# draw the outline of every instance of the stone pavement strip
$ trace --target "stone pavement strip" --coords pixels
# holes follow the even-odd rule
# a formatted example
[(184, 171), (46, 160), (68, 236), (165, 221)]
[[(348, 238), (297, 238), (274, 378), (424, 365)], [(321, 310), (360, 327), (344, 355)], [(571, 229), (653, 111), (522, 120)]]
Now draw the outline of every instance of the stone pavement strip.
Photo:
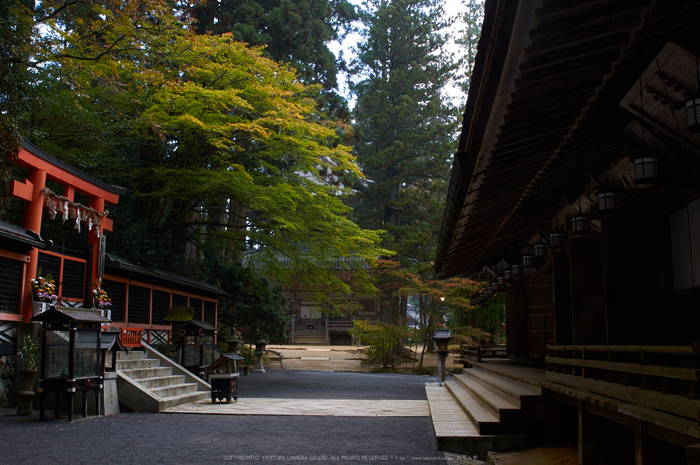
[(434, 430), (437, 437), (457, 437), (478, 436), (479, 434), (475, 426), (470, 420), (448, 391), (446, 387), (435, 384), (430, 384), (426, 383), (426, 394), (429, 400)]
[(372, 400), (350, 399), (290, 399), (268, 398), (244, 398), (232, 403), (213, 403), (209, 400), (200, 401), (195, 403), (185, 404), (167, 409), (165, 413), (198, 414), (249, 415), (288, 415), (311, 416), (386, 417), (422, 417), (431, 416), (428, 402), (420, 400)]

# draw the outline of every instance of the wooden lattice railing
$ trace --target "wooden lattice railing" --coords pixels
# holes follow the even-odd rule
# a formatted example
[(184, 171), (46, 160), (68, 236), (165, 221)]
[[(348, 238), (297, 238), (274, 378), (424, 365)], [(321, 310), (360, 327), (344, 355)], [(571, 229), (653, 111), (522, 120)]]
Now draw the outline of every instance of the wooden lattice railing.
[(123, 346), (131, 348), (138, 348), (142, 346), (142, 336), (143, 330), (139, 329), (127, 329), (121, 328), (121, 342)]
[(330, 331), (338, 332), (347, 331), (353, 328), (353, 321), (328, 321), (327, 325)]
[(481, 362), (484, 357), (497, 358), (508, 358), (505, 345), (477, 345), (461, 344), (461, 357), (460, 362), (466, 366), (471, 362)]
[(699, 420), (700, 418), (700, 348), (699, 343), (687, 346), (681, 346), (559, 345), (548, 345), (547, 367), (546, 378), (550, 381), (629, 402), (633, 404)]

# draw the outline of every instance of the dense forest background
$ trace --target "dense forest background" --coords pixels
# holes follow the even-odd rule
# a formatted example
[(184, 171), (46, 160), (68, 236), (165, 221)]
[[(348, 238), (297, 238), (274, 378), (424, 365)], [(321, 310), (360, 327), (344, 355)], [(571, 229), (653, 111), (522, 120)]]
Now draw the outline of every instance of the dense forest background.
[[(454, 321), (463, 323), (472, 310), (467, 298), (479, 285), (469, 280), (446, 283), (435, 280), (432, 265), (458, 129), (459, 109), (445, 90), (456, 82), (466, 93), (480, 30), (482, 2), (465, 0), (459, 19), (464, 24), (455, 37), (447, 36), (453, 21), (437, 0), (368, 0), (359, 7), (344, 0), (44, 0), (7, 0), (0, 4), (0, 165), (3, 196), (10, 179), (23, 176), (11, 162), (23, 139), (103, 181), (127, 188), (127, 193), (109, 212), (116, 226), (108, 238), (108, 252), (148, 267), (162, 268), (218, 285), (232, 297), (222, 303), (222, 323), (283, 338), (286, 306), (282, 284), (293, 282), (315, 292), (320, 303), (339, 293), (383, 293), (382, 318), (390, 323), (400, 323), (411, 295), (429, 326), (443, 320), (441, 312), (452, 308)], [(360, 266), (347, 281), (327, 264), (349, 256), (382, 271), (376, 279)], [(78, 248), (86, 242), (75, 231), (47, 221), (43, 236)], [(327, 45), (352, 32), (361, 38), (347, 62), (333, 54)], [(22, 206), (17, 199), (3, 197), (0, 214), (4, 221), (20, 222)], [(351, 96), (339, 94), (339, 76), (347, 76)], [(457, 55), (447, 50), (450, 40), (461, 46)]]

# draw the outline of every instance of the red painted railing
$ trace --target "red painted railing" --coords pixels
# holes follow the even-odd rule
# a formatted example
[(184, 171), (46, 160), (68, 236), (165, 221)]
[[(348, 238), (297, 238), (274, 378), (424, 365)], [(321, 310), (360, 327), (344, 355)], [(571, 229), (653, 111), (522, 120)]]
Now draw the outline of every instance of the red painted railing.
[(142, 346), (142, 330), (130, 329), (121, 329), (121, 341), (123, 346), (133, 348), (137, 348)]

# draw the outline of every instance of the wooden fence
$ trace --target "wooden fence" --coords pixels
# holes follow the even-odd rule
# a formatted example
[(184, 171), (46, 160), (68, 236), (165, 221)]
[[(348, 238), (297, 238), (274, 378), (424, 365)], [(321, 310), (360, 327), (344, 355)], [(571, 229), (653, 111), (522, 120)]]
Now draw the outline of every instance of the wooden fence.
[(123, 346), (131, 348), (138, 348), (142, 346), (142, 336), (143, 330), (138, 329), (126, 329), (122, 328), (121, 331), (121, 342)]
[(545, 359), (547, 365), (546, 380), (629, 402), (641, 406), (700, 420), (700, 348), (700, 344), (695, 343), (688, 346), (643, 346), (591, 345), (547, 345), (548, 355)]
[(459, 361), (461, 363), (466, 367), (470, 365), (470, 362), (482, 362), (483, 357), (496, 358), (508, 358), (505, 345), (475, 345), (461, 344), (461, 357)]

